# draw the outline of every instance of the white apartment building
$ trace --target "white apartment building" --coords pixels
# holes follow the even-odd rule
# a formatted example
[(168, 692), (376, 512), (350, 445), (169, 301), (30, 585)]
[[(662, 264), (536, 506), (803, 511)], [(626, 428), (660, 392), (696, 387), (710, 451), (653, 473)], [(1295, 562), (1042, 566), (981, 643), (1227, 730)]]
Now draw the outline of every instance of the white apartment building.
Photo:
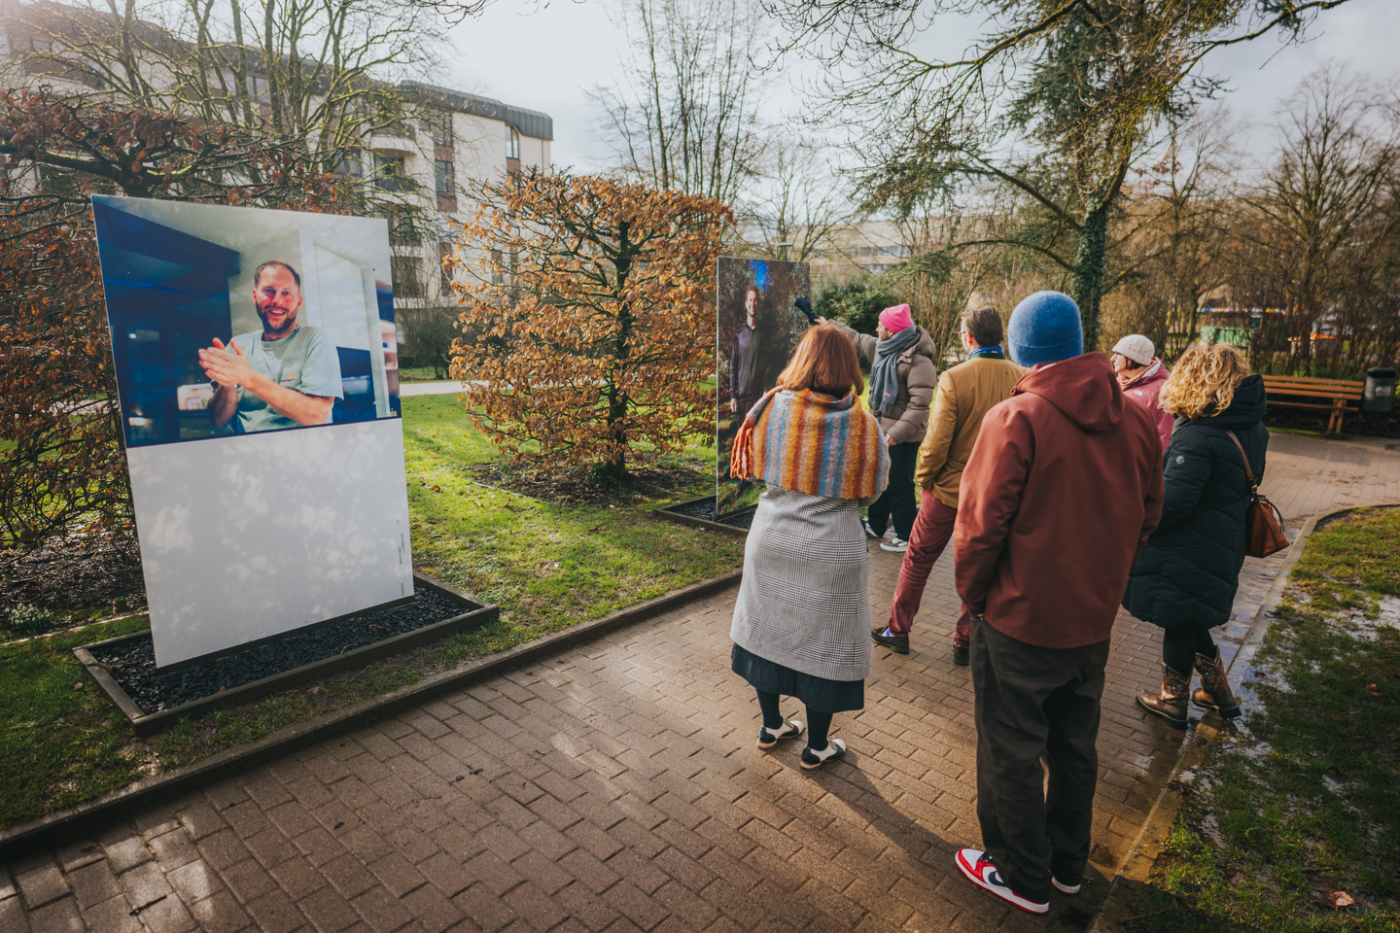
[[(373, 183), (393, 193), (395, 173), (414, 180), (419, 194), (403, 193), (405, 200), (418, 199), (418, 206), (435, 208), (439, 222), (435, 231), (423, 231), (417, 238), (398, 237), (395, 246), (396, 306), (415, 307), (451, 304), (448, 274), (425, 274), (425, 270), (441, 269), (442, 259), (452, 251), (452, 222), (467, 219), (477, 206), (471, 195), (471, 183), (495, 179), (533, 166), (548, 172), (554, 123), (549, 115), (473, 94), (416, 82), (402, 82), (397, 86), (409, 98), (424, 106), (429, 116), (400, 137), (372, 136), (366, 140), (365, 151), (372, 161), (346, 167), (348, 174), (374, 177)], [(397, 162), (396, 172), (384, 173), (387, 162)]]
[[(397, 200), (413, 206), (418, 219), (430, 218), (409, 230), (391, 218), (396, 308), (452, 305), (450, 283), (442, 267), (442, 258), (451, 252), (452, 221), (468, 218), (477, 206), (471, 200), (472, 183), (494, 179), (534, 166), (549, 171), (554, 125), (551, 116), (478, 95), (415, 81), (402, 81), (393, 87), (415, 115), (392, 130), (382, 130), (365, 138), (362, 148), (340, 164), (339, 173), (378, 188), (381, 199), (391, 204)], [(0, 79), (5, 89), (16, 90), (43, 83), (59, 91), (84, 94), (100, 93), (100, 87), (66, 78), (52, 70), (36, 75), (19, 58), (24, 41), (12, 41), (5, 28), (24, 30), (27, 22), (16, 13), (24, 8), (41, 17), (46, 9), (62, 10), (61, 5), (17, 4), (12, 0), (0, 1)], [(153, 25), (140, 23), (144, 40), (157, 41), (163, 33)]]

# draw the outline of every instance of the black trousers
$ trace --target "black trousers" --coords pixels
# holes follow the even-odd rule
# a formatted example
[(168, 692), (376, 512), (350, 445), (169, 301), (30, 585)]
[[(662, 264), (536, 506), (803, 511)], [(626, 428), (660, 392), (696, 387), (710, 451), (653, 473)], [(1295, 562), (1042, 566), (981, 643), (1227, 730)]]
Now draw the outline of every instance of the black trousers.
[(1163, 661), (1171, 668), (1189, 679), (1195, 666), (1195, 656), (1199, 654), (1209, 658), (1217, 657), (1217, 648), (1207, 628), (1183, 627), (1163, 629)]
[[(1003, 876), (1017, 893), (1040, 902), (1049, 901), (1051, 873), (1065, 884), (1078, 884), (1089, 856), (1093, 798), (1097, 777), (1096, 742), (1109, 641), (1075, 649), (1049, 649), (1031, 645), (999, 632), (985, 621), (972, 621), (970, 648), (977, 735), (977, 810), (985, 849), (1002, 869)], [(1049, 767), (1048, 795), (1044, 787), (1043, 755)]]
[(892, 521), (896, 535), (905, 541), (909, 540), (917, 514), (918, 506), (914, 485), (914, 478), (920, 441), (896, 444), (888, 448), (891, 461), (888, 488), (869, 506), (867, 516), (871, 529), (877, 534), (883, 534)]

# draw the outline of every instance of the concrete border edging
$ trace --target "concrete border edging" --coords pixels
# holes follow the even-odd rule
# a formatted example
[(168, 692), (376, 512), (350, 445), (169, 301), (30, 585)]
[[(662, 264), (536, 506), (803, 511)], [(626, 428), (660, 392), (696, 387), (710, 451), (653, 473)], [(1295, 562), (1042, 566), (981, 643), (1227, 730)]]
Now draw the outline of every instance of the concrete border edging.
[(65, 810), (0, 831), (0, 862), (10, 861), (39, 849), (55, 846), (110, 822), (124, 812), (189, 792), (200, 786), (417, 705), (431, 697), (633, 623), (661, 613), (732, 586), (740, 580), (743, 569), (737, 569), (698, 582), (604, 616), (435, 675), (382, 696), (374, 697), (292, 726), (250, 744), (227, 749), (204, 760), (169, 773), (151, 777)]
[[(1087, 933), (1124, 933), (1123, 923), (1130, 918), (1131, 895), (1147, 885), (1148, 877), (1165, 843), (1166, 836), (1185, 802), (1189, 787), (1183, 780), (1203, 765), (1223, 730), (1224, 723), (1216, 713), (1210, 711), (1195, 728), (1193, 738), (1170, 773), (1137, 836), (1116, 870), (1104, 900), (1087, 928)], [(1275, 612), (1282, 601), (1293, 569), (1301, 557), (1311, 535), (1322, 521), (1361, 510), (1400, 507), (1396, 502), (1363, 506), (1352, 506), (1316, 514), (1306, 520), (1293, 542), (1274, 582), (1251, 622), (1250, 628), (1228, 668), (1230, 674), (1254, 656), (1272, 624)]]
[[(145, 737), (156, 733), (183, 718), (230, 706), (242, 705), (256, 699), (399, 654), (454, 634), (466, 633), (495, 621), (499, 616), (499, 607), (426, 575), (414, 572), (415, 587), (422, 586), (457, 604), (463, 611), (447, 619), (244, 684), (155, 712), (142, 711), (127, 692), (94, 656), (92, 650), (150, 636), (148, 632), (132, 633), (73, 648), (73, 653), (104, 694), (129, 721), (138, 737)], [(392, 603), (340, 617), (349, 618), (404, 604), (401, 599)], [(276, 636), (253, 644), (265, 644), (283, 636)]]
[(673, 511), (675, 509), (699, 503), (714, 498), (709, 496), (702, 497), (651, 509), (651, 514), (656, 518), (743, 538), (747, 537), (749, 528), (729, 525), (713, 520), (703, 519)]

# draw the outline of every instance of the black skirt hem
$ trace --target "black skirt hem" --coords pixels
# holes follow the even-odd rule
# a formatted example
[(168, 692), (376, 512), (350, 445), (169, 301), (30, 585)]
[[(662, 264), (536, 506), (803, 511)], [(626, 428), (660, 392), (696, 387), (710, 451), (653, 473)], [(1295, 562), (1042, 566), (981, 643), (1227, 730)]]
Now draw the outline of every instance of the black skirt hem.
[(864, 708), (864, 680), (840, 681), (823, 678), (797, 671), (749, 652), (738, 644), (734, 644), (731, 653), (731, 669), (758, 691), (794, 697), (816, 712), (831, 713), (860, 710)]

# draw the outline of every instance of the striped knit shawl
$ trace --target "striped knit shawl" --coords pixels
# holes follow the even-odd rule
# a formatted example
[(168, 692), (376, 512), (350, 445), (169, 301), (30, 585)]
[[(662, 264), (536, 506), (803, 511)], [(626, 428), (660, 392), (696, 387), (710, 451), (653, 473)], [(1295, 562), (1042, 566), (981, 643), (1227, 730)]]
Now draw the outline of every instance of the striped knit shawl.
[(840, 399), (810, 390), (794, 391), (775, 389), (765, 394), (749, 411), (735, 439), (731, 460), (731, 475), (737, 478), (759, 478), (766, 484), (821, 497), (857, 499), (878, 495), (887, 486), (890, 462), (887, 446), (876, 419), (859, 404), (853, 392)]

